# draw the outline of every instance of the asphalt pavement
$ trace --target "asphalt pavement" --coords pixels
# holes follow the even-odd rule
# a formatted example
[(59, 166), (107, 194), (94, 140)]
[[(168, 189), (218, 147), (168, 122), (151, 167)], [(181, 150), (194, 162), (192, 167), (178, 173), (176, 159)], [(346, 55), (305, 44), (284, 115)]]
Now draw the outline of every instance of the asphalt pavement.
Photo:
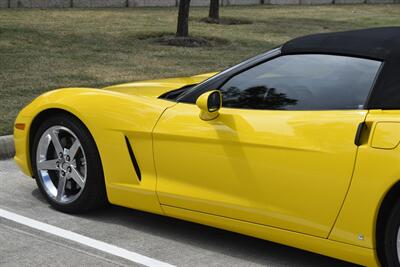
[[(166, 263), (177, 266), (333, 266), (337, 267), (354, 266), (350, 264), (330, 258), (270, 242), (197, 224), (157, 215), (110, 205), (109, 207), (82, 215), (71, 215), (61, 213), (51, 208), (41, 195), (34, 180), (22, 174), (12, 160), (0, 161), (0, 209), (19, 215), (87, 237), (113, 245), (120, 249), (148, 257)], [(0, 266), (142, 266), (136, 262), (86, 245), (36, 228), (28, 224), (23, 224), (0, 216)]]

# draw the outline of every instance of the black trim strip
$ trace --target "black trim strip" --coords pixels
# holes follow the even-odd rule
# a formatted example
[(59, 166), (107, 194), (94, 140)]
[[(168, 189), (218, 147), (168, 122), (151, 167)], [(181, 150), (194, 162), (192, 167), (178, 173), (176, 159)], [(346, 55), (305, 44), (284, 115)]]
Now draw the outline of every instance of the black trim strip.
[(177, 89), (169, 91), (165, 93), (164, 93), (158, 97), (159, 99), (174, 100), (174, 101), (182, 94), (186, 91), (193, 87), (197, 85), (198, 84), (189, 84), (187, 85), (186, 85)]
[(128, 138), (125, 135), (125, 139), (129, 153), (130, 157), (136, 173), (139, 180), (140, 182), (141, 180), (141, 172), (137, 161), (134, 154), (130, 143)]
[(366, 123), (365, 122), (361, 122), (358, 126), (355, 138), (355, 141), (354, 142), (356, 146), (360, 146), (361, 144), (361, 139), (363, 131), (366, 127)]

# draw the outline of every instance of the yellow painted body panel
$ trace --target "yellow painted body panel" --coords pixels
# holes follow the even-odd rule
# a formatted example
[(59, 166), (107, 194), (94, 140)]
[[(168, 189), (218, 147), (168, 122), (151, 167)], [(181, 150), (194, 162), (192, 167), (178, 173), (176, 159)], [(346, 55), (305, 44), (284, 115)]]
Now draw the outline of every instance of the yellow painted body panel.
[[(155, 191), (156, 185), (156, 174), (153, 160), (152, 131), (157, 121), (166, 108), (176, 104), (173, 102), (156, 99), (159, 95), (186, 85), (199, 83), (215, 74), (210, 73), (189, 77), (155, 80), (118, 85), (102, 89), (80, 88), (68, 88), (51, 91), (40, 96), (21, 111), (16, 119), (16, 123), (26, 123), (25, 131), (14, 129), (14, 136), (16, 147), (16, 153), (15, 160), (20, 167), (27, 175), (32, 176), (29, 155), (29, 129), (34, 118), (43, 111), (50, 109), (61, 109), (74, 115), (84, 123), (92, 135), (95, 141), (100, 154), (104, 172), (108, 199), (111, 203), (157, 213), (162, 213)], [(142, 176), (142, 182), (139, 181), (131, 161), (126, 143), (125, 136), (127, 137), (134, 148), (136, 158), (140, 167)]]
[(279, 111), (232, 109), (221, 108), (219, 117), (211, 121), (199, 120), (199, 109), (196, 105), (179, 103), (165, 112), (155, 128), (154, 135), (154, 151), (158, 178), (157, 191), (162, 204), (248, 221), (326, 238), (333, 226), (350, 184), (357, 148), (354, 144), (354, 138), (357, 127), (365, 118), (366, 111)]
[(328, 256), (344, 260), (366, 266), (376, 267), (379, 266), (374, 250), (353, 245), (334, 241), (327, 239), (312, 236), (304, 234), (266, 226), (244, 221), (236, 220), (219, 216), (182, 209), (164, 205), (161, 205), (166, 215), (173, 217), (228, 230), (263, 239), (295, 247)]
[(22, 110), (19, 114), (16, 120), (16, 123), (21, 123), (25, 124), (25, 130), (14, 129), (14, 140), (16, 155), (14, 159), (20, 168), (22, 172), (29, 176), (33, 177), (29, 156), (30, 158), (29, 151), (29, 144), (28, 129), (30, 128), (33, 118), (31, 114)]
[[(108, 198), (114, 204), (197, 222), (281, 243), (368, 266), (378, 266), (375, 249), (375, 223), (380, 204), (385, 195), (400, 178), (400, 149), (398, 145), (400, 138), (400, 111), (371, 111), (359, 110), (337, 111), (283, 111), (220, 109), (217, 119), (206, 121), (199, 119), (200, 109), (194, 104), (177, 103), (156, 98), (161, 94), (188, 85), (199, 83), (214, 74), (206, 74), (197, 76), (132, 83), (108, 87), (104, 89), (74, 88), (56, 90), (42, 95), (22, 110), (18, 116), (16, 122), (26, 124), (25, 130), (15, 129), (16, 161), (25, 173), (32, 176), (29, 157), (29, 133), (33, 119), (43, 111), (50, 109), (61, 109), (73, 114), (85, 124), (95, 140), (102, 161)], [(129, 138), (142, 174), (141, 182), (136, 176), (124, 138)], [(353, 145), (358, 124), (365, 120), (368, 126), (360, 147)], [(359, 241), (360, 233), (364, 238)]]
[(218, 73), (215, 72), (213, 73), (209, 73), (188, 77), (176, 78), (162, 79), (158, 80), (142, 81), (111, 86), (104, 88), (104, 89), (131, 95), (140, 95), (155, 98), (166, 92), (183, 87), (183, 86), (197, 84), (214, 75)]
[[(50, 92), (38, 98), (22, 111), (16, 121), (21, 122), (24, 118), (32, 118), (44, 110), (55, 108), (67, 111), (75, 115), (87, 126), (97, 145), (103, 165), (108, 198), (111, 203), (122, 204), (128, 207), (159, 213), (161, 212), (157, 197), (155, 193), (156, 176), (153, 161), (151, 132), (161, 113), (175, 103), (166, 101), (141, 97), (130, 96), (118, 93), (95, 89), (63, 89)], [(15, 129), (16, 140), (16, 160), (23, 170), (28, 171), (29, 167), (26, 149), (27, 151), (28, 137), (22, 135), (20, 130)], [(125, 140), (125, 135), (129, 138), (131, 143), (135, 148), (138, 163), (141, 169), (142, 177), (142, 182), (139, 182), (133, 167)], [(29, 169), (28, 175), (32, 173)], [(27, 128), (29, 132), (29, 124)]]
[[(400, 111), (388, 111), (374, 110), (369, 112), (366, 122), (371, 131), (364, 139), (363, 143), (359, 148), (355, 169), (351, 186), (347, 197), (334, 228), (329, 238), (333, 240), (349, 243), (369, 248), (375, 248), (375, 225), (380, 205), (386, 194), (395, 183), (399, 181), (400, 177), (400, 147), (391, 150), (383, 149), (379, 149), (372, 147), (372, 142), (375, 138), (376, 133), (381, 137), (380, 128), (375, 127), (383, 122), (392, 124), (400, 122)], [(394, 131), (390, 133), (386, 131), (385, 139), (394, 140), (400, 138), (400, 131)], [(364, 240), (359, 240), (358, 235), (363, 234)]]
[(396, 134), (396, 133), (400, 133), (400, 123), (398, 122), (380, 122), (376, 124), (375, 128), (371, 145), (374, 148), (388, 149), (392, 149), (396, 148), (399, 144), (400, 140), (400, 134)]

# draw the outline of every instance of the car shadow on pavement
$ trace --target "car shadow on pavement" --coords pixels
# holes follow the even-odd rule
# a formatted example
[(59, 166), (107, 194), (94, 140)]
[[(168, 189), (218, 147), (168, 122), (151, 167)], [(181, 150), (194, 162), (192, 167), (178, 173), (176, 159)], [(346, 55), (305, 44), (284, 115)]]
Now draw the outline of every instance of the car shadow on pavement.
[(31, 194), (32, 194), (32, 196), (41, 202), (49, 206), (50, 207), (49, 203), (46, 200), (43, 196), (39, 189), (37, 188), (33, 190)]
[[(248, 261), (255, 264), (266, 265), (270, 265), (273, 261), (275, 266), (321, 266), (350, 267), (355, 265), (317, 254), (275, 243), (207, 226), (159, 215), (121, 207), (112, 205), (109, 205), (105, 208), (78, 215), (72, 216), (83, 218), (87, 220), (122, 226), (133, 230), (155, 235), (187, 245), (193, 246), (208, 250), (231, 257), (237, 258)], [(47, 202), (37, 188), (32, 191), (32, 196), (47, 205)]]
[(184, 221), (172, 218), (111, 205), (106, 208), (79, 216), (87, 219), (99, 221), (111, 224), (123, 225), (128, 228), (156, 235), (182, 243), (193, 246), (249, 261), (258, 264), (265, 265), (272, 262), (279, 263), (275, 266), (286, 266), (290, 265), (297, 266), (356, 266), (354, 265), (312, 253), (267, 241), (194, 223)]

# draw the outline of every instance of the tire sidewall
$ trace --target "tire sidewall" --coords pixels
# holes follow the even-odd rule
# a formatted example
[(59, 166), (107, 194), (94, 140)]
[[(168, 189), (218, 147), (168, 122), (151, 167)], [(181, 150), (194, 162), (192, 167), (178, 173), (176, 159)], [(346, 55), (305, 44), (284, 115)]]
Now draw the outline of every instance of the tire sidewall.
[(400, 203), (398, 203), (393, 209), (392, 213), (389, 217), (387, 226), (385, 232), (384, 248), (385, 256), (385, 262), (381, 265), (391, 267), (400, 267), (399, 259), (397, 253), (397, 237), (400, 226)]

